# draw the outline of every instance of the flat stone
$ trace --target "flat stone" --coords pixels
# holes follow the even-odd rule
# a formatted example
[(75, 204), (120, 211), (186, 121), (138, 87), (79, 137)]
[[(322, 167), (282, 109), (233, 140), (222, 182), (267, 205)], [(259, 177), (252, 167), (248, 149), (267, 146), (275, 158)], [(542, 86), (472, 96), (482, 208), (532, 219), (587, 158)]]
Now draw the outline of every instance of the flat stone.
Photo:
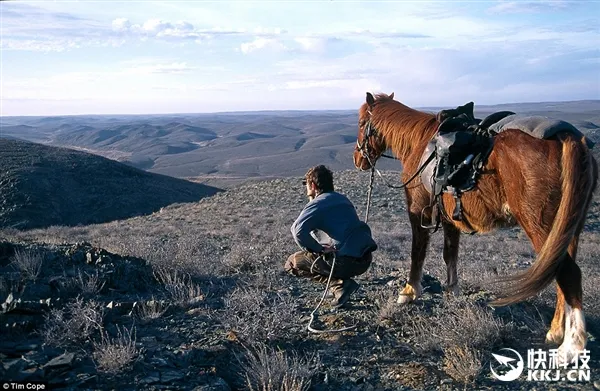
[(231, 391), (231, 390), (230, 386), (226, 383), (224, 379), (217, 377), (213, 377), (206, 383), (208, 384), (198, 386), (193, 389), (193, 391)]
[(27, 362), (23, 359), (22, 358), (18, 358), (16, 359), (10, 360), (3, 363), (3, 366), (6, 371), (10, 373), (16, 373), (22, 370), (27, 366)]
[(150, 361), (151, 364), (161, 366), (171, 366), (171, 364), (164, 359), (163, 359), (159, 357), (153, 357)]
[(29, 366), (38, 366), (42, 365), (46, 363), (48, 359), (48, 356), (42, 352), (32, 351), (29, 352), (22, 355), (22, 358), (28, 362)]
[(162, 372), (160, 378), (162, 383), (168, 383), (174, 381), (184, 379), (185, 375), (179, 372), (175, 371), (170, 371), (166, 372)]
[(594, 381), (593, 386), (594, 384), (594, 388), (597, 390), (600, 390), (600, 380), (596, 380), (598, 381)]
[(13, 379), (20, 382), (25, 381), (38, 381), (43, 380), (44, 376), (44, 372), (42, 369), (33, 367), (35, 368), (31, 368), (24, 370), (20, 371), (16, 377)]
[(145, 377), (139, 380), (139, 383), (142, 384), (152, 384), (156, 383), (160, 381), (160, 373), (158, 372), (152, 372), (152, 373)]
[(73, 353), (65, 353), (60, 356), (54, 358), (42, 367), (45, 368), (52, 368), (64, 366), (72, 366), (75, 356)]

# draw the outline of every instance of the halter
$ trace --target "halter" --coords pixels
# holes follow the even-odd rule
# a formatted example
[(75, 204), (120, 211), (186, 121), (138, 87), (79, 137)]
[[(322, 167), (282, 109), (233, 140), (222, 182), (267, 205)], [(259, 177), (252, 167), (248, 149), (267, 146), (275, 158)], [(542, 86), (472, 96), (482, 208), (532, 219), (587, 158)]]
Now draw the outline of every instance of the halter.
[[(369, 155), (369, 138), (378, 136), (378, 132), (371, 120), (372, 114), (371, 110), (366, 110), (369, 115), (369, 119), (366, 124), (365, 135), (362, 144), (360, 144), (357, 137), (356, 144), (356, 149), (361, 153), (362, 157), (366, 159), (373, 168), (374, 164)], [(379, 157), (391, 158), (389, 159), (400, 160), (394, 156), (381, 153)]]

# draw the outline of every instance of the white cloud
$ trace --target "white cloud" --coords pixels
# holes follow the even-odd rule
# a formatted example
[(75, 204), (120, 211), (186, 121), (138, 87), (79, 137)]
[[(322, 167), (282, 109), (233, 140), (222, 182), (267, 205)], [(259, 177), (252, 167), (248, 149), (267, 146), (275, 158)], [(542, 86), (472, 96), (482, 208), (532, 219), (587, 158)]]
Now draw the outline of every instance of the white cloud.
[(547, 11), (553, 11), (567, 8), (568, 7), (576, 3), (572, 1), (550, 0), (526, 1), (510, 1), (502, 0), (494, 6), (489, 8), (488, 12), (493, 13), (535, 13)]
[(301, 46), (303, 50), (311, 52), (321, 52), (325, 49), (326, 43), (326, 39), (322, 37), (296, 37), (294, 40)]
[(131, 26), (131, 24), (129, 20), (125, 18), (118, 18), (114, 20), (113, 19), (112, 25), (113, 29), (117, 31), (123, 31), (128, 30)]
[(130, 68), (129, 71), (136, 73), (157, 74), (180, 74), (192, 71), (196, 68), (190, 67), (184, 62), (175, 62), (168, 64), (142, 65)]
[(279, 50), (286, 49), (285, 45), (282, 44), (279, 40), (272, 38), (257, 38), (250, 42), (243, 43), (239, 46), (242, 53), (247, 54), (256, 51), (266, 49), (270, 49)]

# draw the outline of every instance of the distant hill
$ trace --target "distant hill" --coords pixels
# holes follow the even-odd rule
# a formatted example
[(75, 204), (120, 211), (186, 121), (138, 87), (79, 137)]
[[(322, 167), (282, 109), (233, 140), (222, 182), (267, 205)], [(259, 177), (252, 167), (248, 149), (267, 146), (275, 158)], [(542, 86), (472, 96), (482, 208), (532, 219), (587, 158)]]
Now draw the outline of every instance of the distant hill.
[[(335, 170), (353, 169), (352, 156), (356, 140), (359, 102), (355, 110), (325, 111), (275, 111), (197, 114), (152, 115), (103, 115), (44, 117), (0, 117), (0, 137), (12, 137), (52, 145), (78, 149), (116, 160), (147, 171), (182, 178), (192, 178), (221, 187), (229, 184), (219, 179), (236, 178), (237, 182), (255, 178), (301, 176), (313, 165), (324, 164)], [(569, 121), (596, 142), (600, 142), (600, 100), (565, 102), (514, 103), (489, 106), (476, 104), (475, 113), (480, 119), (495, 111), (508, 110), (527, 115), (541, 115)], [(397, 161), (381, 159), (377, 167), (386, 170), (398, 170), (402, 167)], [(446, 107), (419, 108), (434, 113)]]
[(22, 229), (60, 225), (84, 225), (122, 219), (138, 215), (149, 214), (173, 203), (193, 202), (219, 192), (217, 188), (148, 172), (99, 156), (79, 151), (0, 137), (0, 228), (12, 227)]

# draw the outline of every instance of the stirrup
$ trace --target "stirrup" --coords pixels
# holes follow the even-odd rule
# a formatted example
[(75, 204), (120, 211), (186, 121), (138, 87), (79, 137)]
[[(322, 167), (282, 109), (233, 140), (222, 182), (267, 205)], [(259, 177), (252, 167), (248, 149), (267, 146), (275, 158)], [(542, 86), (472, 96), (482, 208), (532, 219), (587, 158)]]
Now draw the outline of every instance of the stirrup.
[[(436, 233), (440, 225), (439, 214), (439, 210), (436, 202), (434, 204), (424, 207), (421, 212), (420, 224), (421, 228), (427, 229), (432, 233)], [(424, 225), (423, 219), (424, 213), (429, 207), (431, 210), (431, 225)]]

